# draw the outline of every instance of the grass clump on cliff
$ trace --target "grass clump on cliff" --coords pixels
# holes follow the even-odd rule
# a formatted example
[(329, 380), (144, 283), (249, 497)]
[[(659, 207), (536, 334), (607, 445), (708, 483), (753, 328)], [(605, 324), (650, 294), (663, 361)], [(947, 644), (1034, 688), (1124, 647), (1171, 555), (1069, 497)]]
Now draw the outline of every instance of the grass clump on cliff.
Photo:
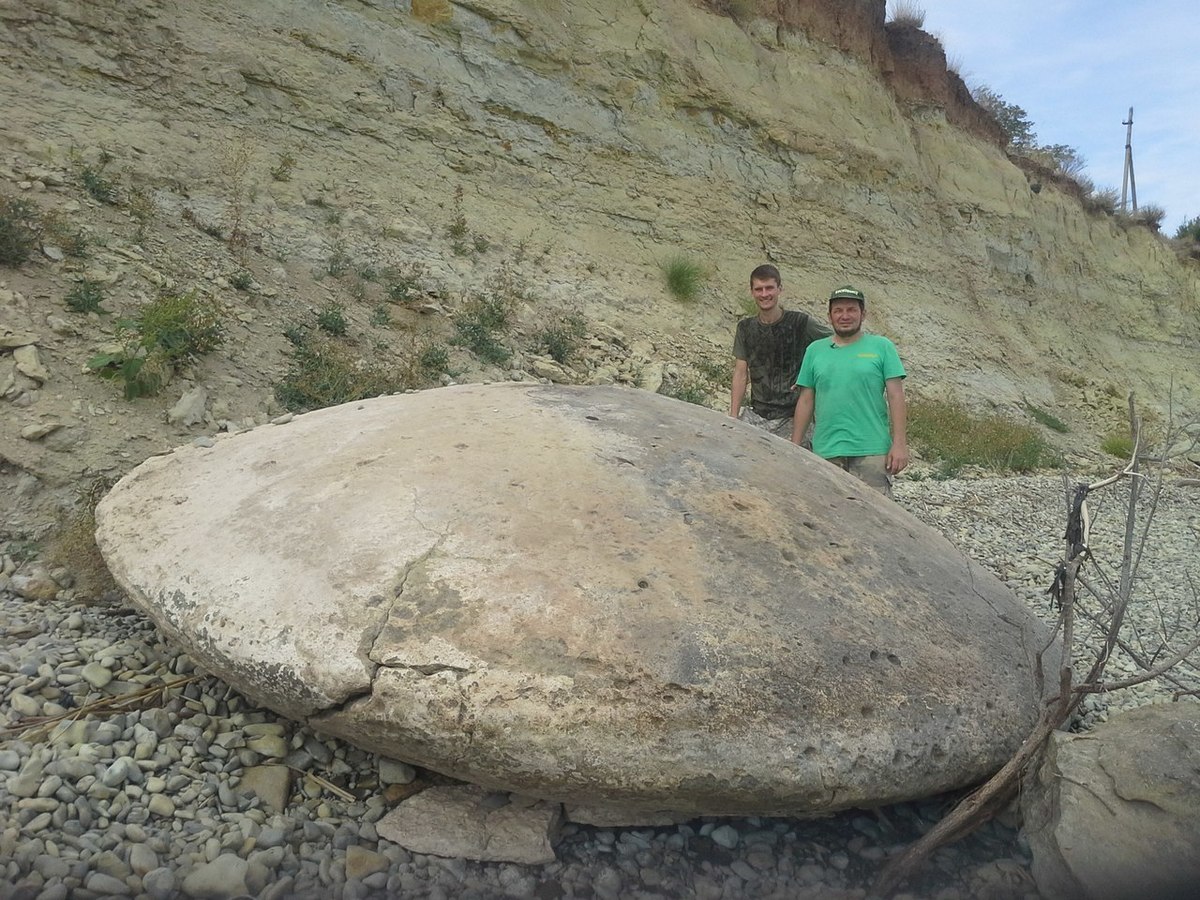
[(558, 363), (564, 364), (572, 358), (586, 334), (586, 321), (578, 314), (564, 316), (540, 329), (533, 336), (537, 348), (545, 353)]
[(20, 198), (8, 196), (0, 196), (0, 265), (14, 268), (24, 263), (32, 254), (38, 244), (41, 227), (40, 217), (36, 206), (29, 201)]
[(672, 296), (681, 301), (689, 302), (697, 298), (705, 279), (705, 273), (702, 264), (684, 254), (677, 254), (663, 263), (662, 268), (668, 290)]
[(73, 586), (81, 593), (91, 598), (98, 598), (118, 588), (95, 542), (96, 522), (95, 511), (97, 505), (113, 485), (115, 479), (101, 476), (95, 479), (81, 491), (78, 505), (73, 512), (64, 515), (46, 549), (45, 560), (52, 566), (60, 566), (67, 569), (74, 580)]
[(224, 341), (224, 312), (216, 301), (193, 290), (185, 293), (163, 295), (143, 308), (136, 318), (118, 322), (118, 335), (123, 346), (97, 355), (88, 361), (88, 367), (104, 378), (121, 379), (126, 399), (155, 395), (177, 368), (192, 359), (218, 348)]
[(965, 465), (973, 465), (996, 471), (1026, 472), (1056, 464), (1056, 460), (1050, 448), (1034, 427), (1012, 421), (996, 415), (976, 416), (958, 403), (945, 401), (912, 400), (908, 407), (908, 436), (913, 445), (927, 458), (937, 461), (943, 474), (954, 475)]
[(925, 10), (912, 0), (894, 0), (889, 6), (889, 24), (918, 28), (923, 28), (926, 16)]
[(1026, 401), (1024, 401), (1024, 407), (1031, 417), (1040, 424), (1057, 432), (1061, 433), (1065, 433), (1069, 431), (1069, 427), (1054, 415)]
[(75, 312), (84, 313), (94, 312), (101, 313), (105, 312), (102, 306), (104, 297), (102, 284), (97, 281), (85, 278), (78, 283), (65, 297), (65, 302), (68, 308)]
[(274, 386), (275, 397), (284, 407), (292, 411), (316, 409), (406, 390), (418, 387), (424, 361), (418, 358), (418, 364), (401, 367), (392, 367), (359, 359), (345, 346), (327, 338), (292, 328), (287, 334), (293, 345), (290, 365), (282, 380)]

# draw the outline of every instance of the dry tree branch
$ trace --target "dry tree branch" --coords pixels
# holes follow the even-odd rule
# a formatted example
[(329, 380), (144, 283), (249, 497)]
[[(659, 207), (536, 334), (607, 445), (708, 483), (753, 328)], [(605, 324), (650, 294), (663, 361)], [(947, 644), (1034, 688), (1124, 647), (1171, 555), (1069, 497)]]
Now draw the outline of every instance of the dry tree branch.
[[(1142, 427), (1131, 392), (1129, 396), (1129, 417), (1134, 446), (1128, 463), (1120, 473), (1092, 484), (1078, 485), (1068, 504), (1064, 562), (1058, 566), (1051, 592), (1059, 604), (1060, 614), (1055, 630), (1062, 629), (1058, 695), (1048, 701), (1030, 735), (997, 773), (956, 805), (948, 815), (884, 867), (871, 887), (870, 895), (887, 897), (939, 847), (962, 837), (993, 817), (1016, 793), (1022, 776), (1041, 754), (1051, 735), (1067, 721), (1087, 693), (1103, 692), (1138, 684), (1164, 674), (1200, 647), (1200, 635), (1184, 649), (1135, 677), (1105, 684), (1101, 678), (1114, 648), (1125, 645), (1120, 633), (1149, 535), (1149, 521), (1139, 535), (1137, 527), (1137, 511), (1145, 476), (1140, 470)], [(1130, 481), (1118, 581), (1108, 603), (1088, 584), (1085, 588), (1106, 606), (1107, 623), (1101, 623), (1103, 635), (1088, 674), (1078, 685), (1074, 683), (1073, 659), (1077, 589), (1081, 567), (1090, 557), (1090, 519), (1086, 499), (1092, 491), (1113, 485), (1124, 478)], [(1152, 521), (1161, 493), (1162, 466), (1157, 486), (1148, 506), (1147, 518)], [(1043, 651), (1039, 653), (1037, 671), (1041, 673)]]
[(127, 694), (105, 697), (59, 715), (32, 717), (23, 721), (18, 725), (0, 731), (0, 739), (14, 734), (25, 740), (31, 740), (49, 733), (53, 726), (65, 721), (74, 721), (93, 713), (125, 710), (145, 701), (149, 701), (157, 695), (165, 696), (166, 691), (172, 688), (184, 686), (208, 676), (202, 675), (193, 675), (149, 686)]

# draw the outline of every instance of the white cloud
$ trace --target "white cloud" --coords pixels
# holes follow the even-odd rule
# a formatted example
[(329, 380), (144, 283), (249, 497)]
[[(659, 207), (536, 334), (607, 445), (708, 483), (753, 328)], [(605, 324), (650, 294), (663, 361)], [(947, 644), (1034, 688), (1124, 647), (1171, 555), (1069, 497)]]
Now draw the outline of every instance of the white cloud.
[(1016, 0), (1010, 3), (966, 4), (956, 0), (923, 0), (926, 30), (941, 36), (949, 56), (960, 60), (971, 84), (986, 84), (1027, 112), (1042, 143), (1075, 146), (1089, 163), (1088, 174), (1100, 185), (1120, 185), (1124, 156), (1125, 128), (1121, 123), (1133, 105), (1135, 118), (1133, 148), (1139, 202), (1160, 204), (1169, 212), (1164, 228), (1170, 234), (1183, 219), (1200, 214), (1200, 168), (1195, 163), (1200, 145), (1200, 19), (1194, 0), (1147, 0), (1138, 4), (1073, 0)]

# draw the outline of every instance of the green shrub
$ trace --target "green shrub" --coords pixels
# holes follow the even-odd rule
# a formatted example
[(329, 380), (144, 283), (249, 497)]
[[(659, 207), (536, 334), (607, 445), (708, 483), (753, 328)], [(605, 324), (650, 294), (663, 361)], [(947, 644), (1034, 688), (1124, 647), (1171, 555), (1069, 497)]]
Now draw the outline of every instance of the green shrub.
[(28, 200), (7, 196), (0, 196), (0, 265), (11, 267), (21, 266), (31, 256), (38, 244), (41, 228), (41, 219), (37, 207)]
[(97, 355), (88, 362), (88, 367), (104, 378), (119, 379), (123, 382), (126, 400), (156, 394), (174, 370), (188, 360), (216, 349), (224, 340), (223, 311), (215, 301), (193, 291), (182, 294), (162, 296), (143, 308), (136, 319), (118, 321), (118, 336), (124, 346), (119, 350)]
[(914, 400), (908, 405), (908, 434), (910, 442), (927, 458), (937, 460), (945, 474), (953, 474), (966, 465), (975, 465), (994, 470), (1024, 472), (1053, 465), (1056, 461), (1049, 447), (1034, 427), (1014, 422), (999, 416), (975, 416), (958, 403)]
[(560, 364), (567, 362), (573, 355), (586, 334), (586, 321), (580, 316), (570, 314), (538, 331), (534, 336), (537, 347)]
[(423, 294), (422, 281), (428, 271), (421, 262), (409, 261), (385, 272), (386, 290), (388, 298), (394, 303), (403, 304), (410, 304), (419, 299)]
[(685, 255), (676, 255), (663, 264), (663, 271), (668, 289), (672, 296), (681, 301), (692, 301), (697, 297), (703, 284), (705, 275), (704, 270), (700, 263)]
[(343, 336), (347, 333), (348, 325), (343, 305), (332, 301), (317, 312), (317, 324), (324, 331), (335, 336)]
[(692, 377), (686, 377), (669, 383), (665, 382), (658, 392), (664, 395), (685, 402), (706, 407), (709, 395), (708, 383), (698, 378)]
[(322, 337), (310, 336), (298, 329), (291, 329), (289, 336), (294, 344), (289, 368), (284, 377), (275, 387), (275, 396), (284, 407), (290, 410), (316, 409), (409, 389), (418, 386), (401, 371), (365, 362), (354, 357), (346, 347)]
[(421, 370), (426, 376), (435, 377), (447, 372), (449, 368), (449, 350), (444, 344), (435, 342), (424, 345), (417, 354), (417, 360)]
[(731, 365), (727, 357), (720, 360), (703, 359), (695, 363), (695, 368), (704, 379), (715, 387), (723, 387), (729, 385), (732, 375)]
[(160, 297), (143, 308), (137, 319), (137, 328), (145, 347), (161, 349), (173, 364), (213, 351), (223, 343), (225, 335), (223, 310), (217, 302), (194, 291), (181, 294), (168, 294)]
[(102, 307), (103, 298), (103, 288), (100, 282), (88, 279), (84, 279), (73, 288), (67, 295), (65, 299), (66, 305), (73, 311), (81, 313), (98, 312), (105, 312)]
[(347, 273), (351, 267), (351, 260), (343, 241), (339, 239), (333, 242), (329, 256), (326, 262), (325, 272), (332, 277), (338, 278)]
[(79, 174), (86, 192), (94, 199), (101, 203), (108, 205), (115, 205), (118, 198), (116, 184), (102, 174), (102, 166), (98, 168), (84, 167)]
[(464, 190), (460, 185), (455, 188), (453, 203), (453, 217), (450, 223), (446, 228), (446, 235), (456, 242), (463, 242), (469, 233), (469, 227), (463, 209)]
[(41, 237), (43, 244), (50, 243), (60, 247), (67, 256), (78, 258), (86, 257), (88, 245), (86, 237), (82, 229), (72, 224), (65, 213), (57, 208), (41, 213)]
[(271, 175), (274, 181), (286, 182), (291, 180), (292, 174), (297, 162), (295, 156), (289, 151), (285, 150), (279, 154), (276, 164), (271, 170)]
[(229, 277), (230, 285), (239, 291), (249, 291), (253, 285), (253, 277), (249, 271), (243, 270), (239, 270)]
[(377, 327), (387, 327), (391, 325), (391, 314), (388, 305), (380, 303), (373, 308), (370, 319), (370, 324)]
[(1023, 405), (1032, 418), (1040, 424), (1057, 432), (1064, 433), (1069, 431), (1068, 426), (1055, 416), (1045, 411), (1026, 401)]
[(1127, 431), (1116, 431), (1110, 433), (1102, 440), (1101, 449), (1108, 454), (1121, 459), (1127, 460), (1131, 457), (1133, 450), (1133, 438)]
[(1196, 242), (1200, 242), (1200, 214), (1185, 221), (1178, 227), (1174, 236), (1178, 240)]
[(498, 340), (510, 327), (514, 313), (511, 303), (504, 297), (489, 293), (474, 298), (464, 305), (455, 318), (456, 335), (453, 342), (465, 347), (486, 362), (497, 365), (504, 363), (511, 357), (512, 351)]

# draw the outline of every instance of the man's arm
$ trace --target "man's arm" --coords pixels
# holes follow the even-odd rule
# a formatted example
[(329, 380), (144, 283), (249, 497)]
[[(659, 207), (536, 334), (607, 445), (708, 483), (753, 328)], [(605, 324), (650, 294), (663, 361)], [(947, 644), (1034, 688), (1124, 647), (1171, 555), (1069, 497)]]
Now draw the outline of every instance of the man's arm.
[(800, 387), (795, 409), (793, 423), (792, 442), (799, 445), (803, 439), (813, 414), (814, 404), (814, 390), (810, 387)]
[(745, 397), (749, 377), (748, 362), (744, 359), (735, 359), (732, 381), (730, 413), (731, 417), (737, 418)]
[(902, 377), (888, 378), (885, 383), (885, 392), (892, 437), (892, 444), (885, 461), (886, 471), (892, 475), (896, 475), (908, 465), (909, 459), (906, 437), (906, 402)]

